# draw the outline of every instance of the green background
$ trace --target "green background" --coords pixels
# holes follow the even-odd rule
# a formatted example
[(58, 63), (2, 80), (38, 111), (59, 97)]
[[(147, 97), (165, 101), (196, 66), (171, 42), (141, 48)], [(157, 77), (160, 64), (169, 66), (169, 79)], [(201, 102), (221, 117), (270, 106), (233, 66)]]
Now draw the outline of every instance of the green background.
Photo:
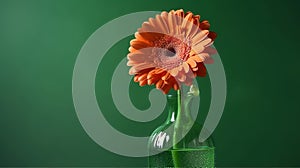
[[(149, 10), (168, 10), (182, 8), (187, 11), (191, 11), (210, 21), (213, 30), (219, 34), (215, 44), (221, 56), (227, 76), (228, 92), (226, 106), (221, 120), (213, 135), (216, 143), (217, 166), (300, 166), (299, 101), (300, 72), (299, 67), (299, 11), (300, 1), (268, 0), (263, 1), (259, 0), (246, 1), (230, 0), (223, 1), (199, 0), (180, 1), (174, 0), (145, 0), (115, 1), (42, 0), (0, 0), (0, 152), (0, 166), (146, 166), (146, 158), (132, 158), (120, 156), (105, 150), (90, 139), (81, 126), (75, 112), (72, 100), (72, 74), (75, 61), (80, 49), (89, 36), (102, 25), (119, 16), (133, 12)], [(109, 91), (111, 75), (118, 61), (126, 56), (129, 40), (133, 37), (129, 37), (122, 40), (109, 51), (100, 65), (96, 81), (97, 100), (103, 104), (102, 108), (108, 121), (118, 130), (134, 136), (148, 136), (164, 119), (165, 113), (152, 122), (144, 123), (137, 123), (126, 119), (117, 112), (113, 104)], [(140, 88), (132, 82), (131, 91), (132, 102), (139, 108), (144, 109), (148, 107), (147, 94), (151, 87)], [(203, 100), (205, 105), (200, 108), (205, 112), (209, 105), (209, 78), (199, 79), (203, 84)]]

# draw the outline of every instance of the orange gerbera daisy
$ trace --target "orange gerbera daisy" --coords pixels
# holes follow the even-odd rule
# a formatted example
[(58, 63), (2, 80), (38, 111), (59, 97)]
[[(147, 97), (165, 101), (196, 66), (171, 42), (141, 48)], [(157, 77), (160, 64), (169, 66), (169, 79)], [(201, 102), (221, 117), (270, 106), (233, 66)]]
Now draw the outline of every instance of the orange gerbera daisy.
[(130, 43), (129, 54), (127, 55), (128, 61), (127, 65), (132, 66), (128, 73), (131, 75), (135, 75), (134, 80), (135, 82), (139, 82), (140, 86), (155, 84), (157, 89), (161, 89), (166, 94), (172, 87), (175, 91), (179, 89), (181, 84), (191, 85), (193, 79), (197, 76), (206, 76), (206, 69), (203, 63), (212, 63), (213, 61), (210, 56), (216, 52), (215, 48), (210, 47), (216, 37), (216, 33), (209, 31), (210, 26), (209, 22), (205, 20), (200, 22), (200, 15), (194, 15), (190, 12), (185, 13), (183, 10), (172, 11), (168, 12), (163, 12), (154, 18), (150, 18), (146, 23), (145, 21), (135, 34), (135, 38)]

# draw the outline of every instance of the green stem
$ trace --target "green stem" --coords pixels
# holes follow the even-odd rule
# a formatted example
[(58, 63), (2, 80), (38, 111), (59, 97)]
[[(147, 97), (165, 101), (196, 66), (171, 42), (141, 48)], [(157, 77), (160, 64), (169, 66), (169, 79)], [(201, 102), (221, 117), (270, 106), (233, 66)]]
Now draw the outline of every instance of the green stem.
[(180, 129), (182, 118), (181, 120), (182, 115), (181, 106), (181, 92), (182, 91), (178, 90), (178, 97), (177, 102), (178, 100), (177, 105), (178, 109), (177, 110), (177, 115), (174, 125), (173, 143), (173, 149), (177, 149), (179, 148), (179, 144), (178, 137), (180, 133)]
[(178, 135), (180, 131), (179, 131), (181, 119), (181, 92), (179, 89), (177, 92), (177, 98), (178, 96), (177, 101), (178, 101), (177, 104), (177, 115), (174, 125), (173, 143), (172, 155), (174, 167), (176, 168), (180, 166), (179, 160), (178, 151), (175, 150), (179, 149)]

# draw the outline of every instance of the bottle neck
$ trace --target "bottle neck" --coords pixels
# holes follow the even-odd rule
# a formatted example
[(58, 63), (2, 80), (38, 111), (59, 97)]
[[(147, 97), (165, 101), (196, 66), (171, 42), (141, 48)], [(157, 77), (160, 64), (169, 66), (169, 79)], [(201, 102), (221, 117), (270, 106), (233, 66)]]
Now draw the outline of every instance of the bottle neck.
[(180, 91), (174, 92), (170, 92), (172, 93), (167, 95), (167, 99), (169, 114), (166, 123), (167, 124), (173, 123), (174, 124), (173, 143), (173, 149), (185, 148), (186, 144), (185, 137), (188, 133), (194, 124), (194, 121), (191, 116), (190, 109), (190, 102), (192, 98), (188, 93), (186, 94), (179, 90)]
[(168, 118), (167, 116), (166, 124), (172, 123), (176, 121), (174, 120), (182, 120), (182, 122), (190, 122), (192, 119), (190, 111), (190, 104), (192, 97), (193, 96), (187, 95), (182, 95), (181, 91), (171, 91), (167, 96)]
[(177, 93), (175, 94), (171, 94), (167, 95), (167, 102), (168, 112), (168, 116), (166, 121), (166, 125), (167, 124), (175, 122), (176, 119), (178, 114), (178, 98)]

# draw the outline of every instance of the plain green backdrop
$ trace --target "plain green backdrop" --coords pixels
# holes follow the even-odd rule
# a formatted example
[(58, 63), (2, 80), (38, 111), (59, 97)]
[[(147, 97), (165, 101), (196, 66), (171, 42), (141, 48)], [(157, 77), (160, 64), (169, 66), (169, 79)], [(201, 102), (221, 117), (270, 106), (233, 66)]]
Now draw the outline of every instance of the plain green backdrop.
[[(131, 0), (127, 1), (117, 0), (102, 1), (90, 0), (85, 1), (71, 0), (0, 0), (0, 166), (128, 166), (147, 166), (147, 158), (132, 158), (120, 156), (105, 150), (90, 139), (81, 126), (75, 112), (72, 100), (72, 72), (77, 55), (87, 38), (102, 25), (115, 18), (128, 13), (148, 10), (155, 11), (179, 9), (189, 10), (209, 20), (213, 30), (219, 34), (215, 44), (221, 56), (227, 76), (228, 93), (226, 105), (223, 116), (214, 134), (216, 145), (216, 162), (218, 166), (300, 166), (300, 136), (299, 129), (300, 107), (299, 96), (300, 92), (299, 45), (299, 14), (300, 1), (292, 0), (255, 0), (249, 1), (227, 0), (187, 0), (183, 1), (175, 0)], [(99, 67), (96, 82), (96, 89), (98, 101), (104, 104), (101, 108), (109, 122), (118, 130), (134, 136), (147, 136), (164, 120), (165, 114), (151, 122), (139, 123), (128, 120), (118, 113), (113, 103), (109, 92), (111, 75), (118, 62), (127, 55), (128, 41), (133, 37), (129, 37), (122, 40), (108, 52)], [(131, 88), (132, 101), (141, 110), (150, 106), (146, 96), (151, 87), (139, 87), (133, 82)], [(200, 109), (205, 113), (209, 106), (210, 93), (209, 78), (200, 79), (204, 104)]]

